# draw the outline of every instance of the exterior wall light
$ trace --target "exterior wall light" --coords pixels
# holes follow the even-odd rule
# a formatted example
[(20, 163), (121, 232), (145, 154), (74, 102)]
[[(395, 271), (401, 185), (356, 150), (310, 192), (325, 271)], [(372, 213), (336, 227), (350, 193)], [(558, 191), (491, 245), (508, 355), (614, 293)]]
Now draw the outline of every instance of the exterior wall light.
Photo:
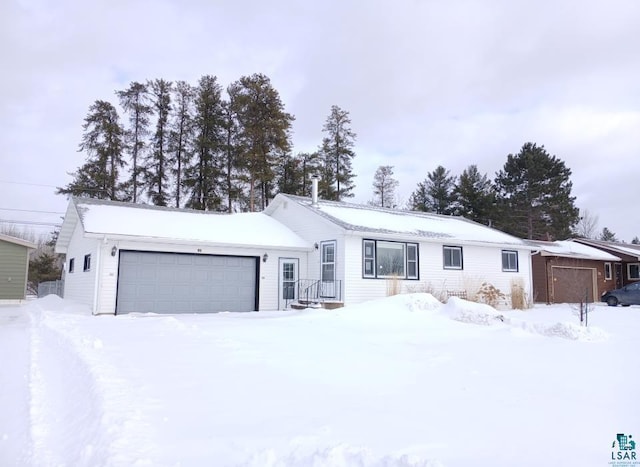
[(265, 253), (262, 258), (263, 263), (266, 263), (268, 259), (268, 255), (269, 254)]
[(116, 256), (117, 251), (117, 247), (114, 245), (111, 250), (111, 256), (114, 257)]

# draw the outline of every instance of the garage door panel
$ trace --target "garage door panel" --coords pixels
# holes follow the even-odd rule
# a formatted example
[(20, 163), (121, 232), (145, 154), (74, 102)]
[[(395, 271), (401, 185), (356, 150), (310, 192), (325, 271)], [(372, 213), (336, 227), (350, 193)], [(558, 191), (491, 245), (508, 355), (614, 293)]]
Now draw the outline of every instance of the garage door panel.
[(140, 252), (124, 250), (120, 252), (120, 265), (118, 278), (117, 313), (141, 312), (172, 313), (193, 312), (242, 311), (254, 311), (256, 302), (256, 274), (257, 262), (255, 257), (236, 257), (181, 254), (157, 252)]
[(578, 303), (586, 300), (590, 302), (594, 302), (594, 282), (595, 272), (593, 269), (583, 268), (559, 267), (552, 267), (553, 299), (553, 303)]

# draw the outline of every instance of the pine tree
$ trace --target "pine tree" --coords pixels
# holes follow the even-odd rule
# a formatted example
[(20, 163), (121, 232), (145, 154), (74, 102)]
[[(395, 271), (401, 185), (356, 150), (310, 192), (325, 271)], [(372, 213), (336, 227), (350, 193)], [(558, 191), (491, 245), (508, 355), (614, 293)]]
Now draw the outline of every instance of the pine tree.
[(271, 84), (269, 78), (261, 74), (242, 77), (228, 88), (233, 110), (238, 122), (239, 130), (240, 169), (244, 171), (246, 181), (249, 187), (249, 210), (254, 211), (257, 204), (260, 209), (264, 209), (273, 193), (275, 174), (274, 170), (278, 157), (289, 152), (291, 147), (290, 135), (293, 116), (285, 112), (279, 94)]
[(450, 171), (439, 165), (434, 171), (429, 173), (426, 180), (418, 184), (417, 188), (410, 197), (409, 204), (409, 208), (413, 210), (427, 212), (433, 212), (439, 214), (452, 214), (455, 208), (453, 192), (455, 187), (456, 177), (450, 175)]
[(640, 238), (639, 240), (638, 236), (636, 236), (631, 240), (631, 244), (638, 245), (640, 244)]
[(472, 164), (463, 171), (458, 180), (453, 191), (453, 196), (456, 204), (455, 213), (469, 219), (486, 225), (490, 225), (492, 221), (495, 201), (495, 193), (491, 183), (486, 174), (480, 174), (476, 165)]
[(191, 144), (193, 135), (193, 104), (195, 91), (191, 85), (184, 81), (178, 81), (174, 87), (173, 98), (173, 117), (170, 124), (169, 137), (169, 163), (171, 167), (171, 174), (175, 182), (173, 196), (176, 209), (182, 206), (182, 196), (185, 192), (184, 179), (184, 171), (186, 166), (190, 163), (192, 156)]
[(319, 151), (324, 164), (319, 185), (319, 191), (321, 196), (326, 199), (339, 201), (348, 197), (353, 197), (352, 191), (355, 186), (353, 179), (355, 175), (352, 169), (352, 161), (355, 156), (353, 149), (356, 135), (351, 129), (351, 120), (348, 112), (333, 104), (322, 130), (328, 136), (324, 137)]
[(497, 227), (511, 234), (522, 238), (542, 240), (555, 239), (565, 239), (571, 236), (572, 228), (578, 220), (579, 210), (574, 206), (575, 197), (571, 196), (572, 184), (570, 180), (571, 170), (565, 166), (564, 162), (554, 156), (550, 156), (543, 147), (532, 143), (525, 143), (517, 155), (509, 154), (503, 169), (496, 174), (495, 184), (499, 214), (496, 221)]
[(129, 199), (135, 203), (138, 201), (138, 193), (139, 179), (142, 171), (139, 163), (141, 160), (145, 146), (145, 138), (148, 134), (148, 128), (152, 109), (149, 104), (148, 85), (133, 81), (125, 91), (116, 91), (120, 104), (123, 109), (129, 116), (129, 127), (125, 134), (125, 141), (131, 157), (131, 175), (127, 185), (130, 192)]
[(156, 79), (149, 83), (153, 111), (156, 117), (156, 126), (151, 142), (152, 147), (151, 154), (146, 158), (145, 173), (145, 184), (152, 203), (159, 206), (166, 206), (169, 198), (168, 176), (170, 172), (169, 161), (169, 139), (170, 133), (168, 125), (169, 114), (171, 109), (171, 103), (172, 83), (161, 79)]
[(107, 101), (97, 100), (90, 106), (88, 114), (83, 125), (83, 135), (79, 150), (87, 153), (87, 162), (72, 174), (75, 179), (64, 188), (58, 188), (56, 192), (60, 194), (69, 194), (76, 196), (115, 200), (121, 200), (124, 196), (123, 185), (119, 180), (120, 171), (126, 163), (123, 157), (124, 145), (124, 129), (120, 123), (118, 114), (114, 106)]
[(242, 153), (239, 123), (236, 115), (234, 111), (237, 107), (233, 100), (235, 96), (232, 89), (228, 89), (229, 101), (223, 101), (223, 114), (224, 118), (223, 131), (224, 139), (221, 160), (221, 175), (225, 193), (227, 200), (226, 212), (234, 212), (234, 210), (244, 210), (245, 206), (243, 192), (244, 184), (241, 178), (240, 163), (240, 158)]
[(280, 158), (276, 168), (276, 183), (278, 192), (301, 196), (311, 196), (311, 176), (319, 172), (319, 156), (317, 152), (313, 153), (299, 153), (293, 156), (287, 154)]
[(379, 166), (374, 175), (373, 188), (375, 197), (372, 204), (383, 207), (392, 208), (396, 208), (396, 196), (395, 191), (399, 184), (399, 182), (392, 176), (394, 175), (393, 166), (387, 166)]
[(606, 227), (604, 227), (599, 237), (599, 240), (603, 241), (612, 242), (617, 242), (618, 240), (615, 234)]
[(191, 190), (187, 204), (189, 208), (205, 210), (221, 210), (223, 196), (220, 190), (220, 175), (219, 156), (222, 149), (224, 123), (223, 102), (221, 97), (222, 89), (215, 76), (205, 75), (200, 79), (195, 98), (194, 137), (194, 156), (191, 163), (185, 172), (185, 186)]

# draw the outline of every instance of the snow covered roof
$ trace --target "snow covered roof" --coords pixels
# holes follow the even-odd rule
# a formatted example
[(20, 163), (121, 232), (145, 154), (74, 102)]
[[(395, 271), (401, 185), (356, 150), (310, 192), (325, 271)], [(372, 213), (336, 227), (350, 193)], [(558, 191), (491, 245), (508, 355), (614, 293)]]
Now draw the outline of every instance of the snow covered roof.
[(311, 245), (278, 221), (262, 213), (247, 213), (225, 214), (202, 211), (170, 208), (92, 199), (77, 198), (72, 200), (77, 208), (85, 233), (92, 234), (192, 242), (237, 246), (255, 246), (285, 249), (312, 249)]
[(529, 241), (531, 245), (538, 247), (542, 256), (554, 256), (578, 259), (592, 260), (613, 261), (619, 261), (620, 258), (599, 249), (595, 248), (569, 240), (563, 241), (548, 242), (542, 241)]
[(574, 239), (572, 241), (602, 249), (605, 249), (614, 253), (617, 254), (627, 255), (635, 258), (635, 260), (640, 261), (640, 245), (622, 243), (580, 238)]
[(416, 238), (422, 240), (434, 240), (461, 243), (485, 243), (515, 246), (520, 248), (533, 249), (523, 240), (489, 227), (458, 216), (450, 216), (419, 212), (399, 210), (340, 202), (321, 200), (314, 206), (309, 198), (287, 195), (277, 195), (283, 196), (300, 204), (347, 230), (356, 231), (365, 233), (399, 235)]
[(3, 234), (0, 234), (0, 240), (19, 245), (23, 246), (30, 249), (36, 249), (37, 245), (33, 243), (23, 239)]

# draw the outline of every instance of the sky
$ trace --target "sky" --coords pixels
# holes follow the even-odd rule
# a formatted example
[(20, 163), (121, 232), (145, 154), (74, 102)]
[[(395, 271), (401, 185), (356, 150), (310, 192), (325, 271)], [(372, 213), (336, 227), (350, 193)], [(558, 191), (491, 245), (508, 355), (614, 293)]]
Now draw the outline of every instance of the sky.
[[(365, 203), (372, 198), (373, 173), (380, 165), (392, 165), (399, 184), (397, 195), (402, 206), (419, 183), (440, 164), (457, 176), (472, 163), (491, 179), (526, 142), (535, 142), (570, 167), (576, 205), (598, 219), (597, 231), (606, 226), (625, 242), (639, 234), (640, 97), (640, 4), (637, 0), (475, 1), (452, 0), (336, 1), (311, 2), (240, 0), (97, 0), (89, 2), (65, 0), (4, 0), (0, 5), (0, 46), (3, 72), (0, 76), (0, 221), (58, 223), (67, 206), (67, 197), (55, 194), (55, 187), (69, 184), (72, 172), (85, 162), (85, 154), (78, 151), (84, 117), (95, 99), (117, 102), (115, 91), (125, 89), (131, 82), (151, 79), (184, 80), (194, 84), (205, 74), (215, 75), (224, 87), (245, 75), (264, 72), (271, 80), (289, 113), (295, 116), (292, 139), (294, 152), (315, 150), (322, 140), (322, 126), (333, 104), (349, 112), (356, 137), (354, 167), (357, 176), (354, 202)], [(37, 233), (50, 231), (50, 226), (27, 225)]]

